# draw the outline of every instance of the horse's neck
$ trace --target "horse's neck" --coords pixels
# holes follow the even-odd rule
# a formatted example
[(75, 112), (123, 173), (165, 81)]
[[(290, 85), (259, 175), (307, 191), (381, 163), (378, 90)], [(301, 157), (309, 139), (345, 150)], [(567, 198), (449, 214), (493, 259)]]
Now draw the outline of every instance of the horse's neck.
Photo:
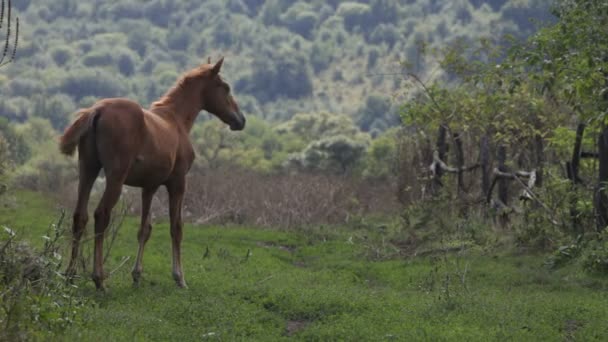
[(193, 101), (183, 98), (162, 97), (159, 101), (154, 102), (149, 111), (168, 118), (172, 118), (184, 128), (188, 134), (191, 130), (194, 122), (200, 110), (193, 106)]

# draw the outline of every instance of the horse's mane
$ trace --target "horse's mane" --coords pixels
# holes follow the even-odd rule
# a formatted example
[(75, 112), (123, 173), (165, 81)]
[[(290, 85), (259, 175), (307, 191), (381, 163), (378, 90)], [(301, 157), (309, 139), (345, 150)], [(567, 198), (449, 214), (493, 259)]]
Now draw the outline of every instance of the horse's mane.
[(156, 107), (160, 107), (169, 105), (174, 102), (175, 98), (184, 91), (188, 79), (194, 78), (202, 75), (206, 71), (210, 69), (214, 65), (206, 64), (193, 69), (182, 74), (171, 88), (168, 89), (158, 100), (154, 101), (151, 105), (152, 108)]

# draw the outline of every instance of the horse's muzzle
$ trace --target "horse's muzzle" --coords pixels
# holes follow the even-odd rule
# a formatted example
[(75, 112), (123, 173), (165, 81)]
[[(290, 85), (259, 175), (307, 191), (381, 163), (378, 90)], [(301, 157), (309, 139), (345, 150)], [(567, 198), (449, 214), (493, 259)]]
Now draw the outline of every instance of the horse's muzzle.
[(234, 115), (235, 119), (236, 118), (232, 124), (230, 125), (230, 129), (234, 131), (239, 131), (244, 129), (245, 128), (246, 120), (243, 114), (239, 112)]

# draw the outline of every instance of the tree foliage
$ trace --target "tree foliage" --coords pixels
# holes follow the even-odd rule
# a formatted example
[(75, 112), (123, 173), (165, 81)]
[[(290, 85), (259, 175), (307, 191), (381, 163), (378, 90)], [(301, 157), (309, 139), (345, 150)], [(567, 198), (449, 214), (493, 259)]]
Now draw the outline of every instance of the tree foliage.
[[(406, 59), (420, 38), (431, 42), (434, 47), (442, 46), (458, 37), (466, 37), (471, 41), (486, 34), (485, 28), (491, 20), (492, 35), (498, 36), (506, 32), (515, 32), (522, 36), (531, 33), (529, 25), (520, 30), (503, 12), (512, 2), (483, 1), (492, 8), (477, 1), (432, 2), (417, 0), (402, 2), (383, 0), (349, 1), (291, 1), (277, 0), (255, 1), (222, 1), (214, 0), (173, 2), (162, 0), (149, 1), (137, 0), (86, 3), (73, 0), (13, 1), (13, 15), (17, 12), (27, 30), (22, 30), (17, 56), (20, 62), (3, 69), (8, 80), (19, 80), (19, 85), (0, 79), (0, 93), (28, 97), (35, 95), (53, 96), (64, 94), (78, 104), (86, 97), (122, 96), (141, 101), (144, 105), (153, 101), (174, 81), (174, 77), (209, 57), (227, 56), (226, 73), (239, 95), (248, 95), (249, 108), (257, 111), (250, 114), (285, 122), (296, 112), (310, 112), (322, 109), (344, 113), (356, 119), (368, 96), (387, 96), (395, 90), (393, 77), (367, 76), (384, 73), (396, 66), (392, 61)], [(534, 9), (546, 16), (547, 5), (532, 1), (518, 7), (523, 10)], [(374, 126), (384, 129), (395, 124), (382, 118)], [(448, 30), (436, 30), (442, 22)], [(464, 10), (467, 20), (459, 20)], [(26, 116), (34, 113), (29, 107)]]

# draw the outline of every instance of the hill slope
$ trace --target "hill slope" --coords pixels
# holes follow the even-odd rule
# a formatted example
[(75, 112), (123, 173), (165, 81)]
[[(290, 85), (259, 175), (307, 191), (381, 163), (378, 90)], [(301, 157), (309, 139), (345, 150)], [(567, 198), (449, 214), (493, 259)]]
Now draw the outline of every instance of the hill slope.
[(232, 82), (245, 112), (273, 120), (284, 120), (301, 111), (328, 111), (355, 115), (372, 95), (388, 99), (400, 85), (400, 78), (381, 74), (399, 72), (399, 61), (416, 59), (418, 41), (426, 41), (438, 47), (458, 37), (473, 40), (483, 36), (498, 38), (507, 33), (525, 36), (535, 28), (528, 18), (549, 20), (548, 7), (544, 1), (491, 0), (409, 1), (373, 0), (359, 1), (213, 0), (197, 1), (139, 0), (117, 1), (40, 0), (19, 2), (14, 5), (22, 21), (22, 32), (17, 62), (2, 70), (0, 77), (0, 115), (21, 121), (34, 114), (50, 118), (56, 128), (60, 128), (76, 107), (90, 104), (97, 97), (126, 96), (148, 104), (164, 92), (180, 73), (211, 56), (215, 59), (221, 55), (227, 56), (225, 75)]

